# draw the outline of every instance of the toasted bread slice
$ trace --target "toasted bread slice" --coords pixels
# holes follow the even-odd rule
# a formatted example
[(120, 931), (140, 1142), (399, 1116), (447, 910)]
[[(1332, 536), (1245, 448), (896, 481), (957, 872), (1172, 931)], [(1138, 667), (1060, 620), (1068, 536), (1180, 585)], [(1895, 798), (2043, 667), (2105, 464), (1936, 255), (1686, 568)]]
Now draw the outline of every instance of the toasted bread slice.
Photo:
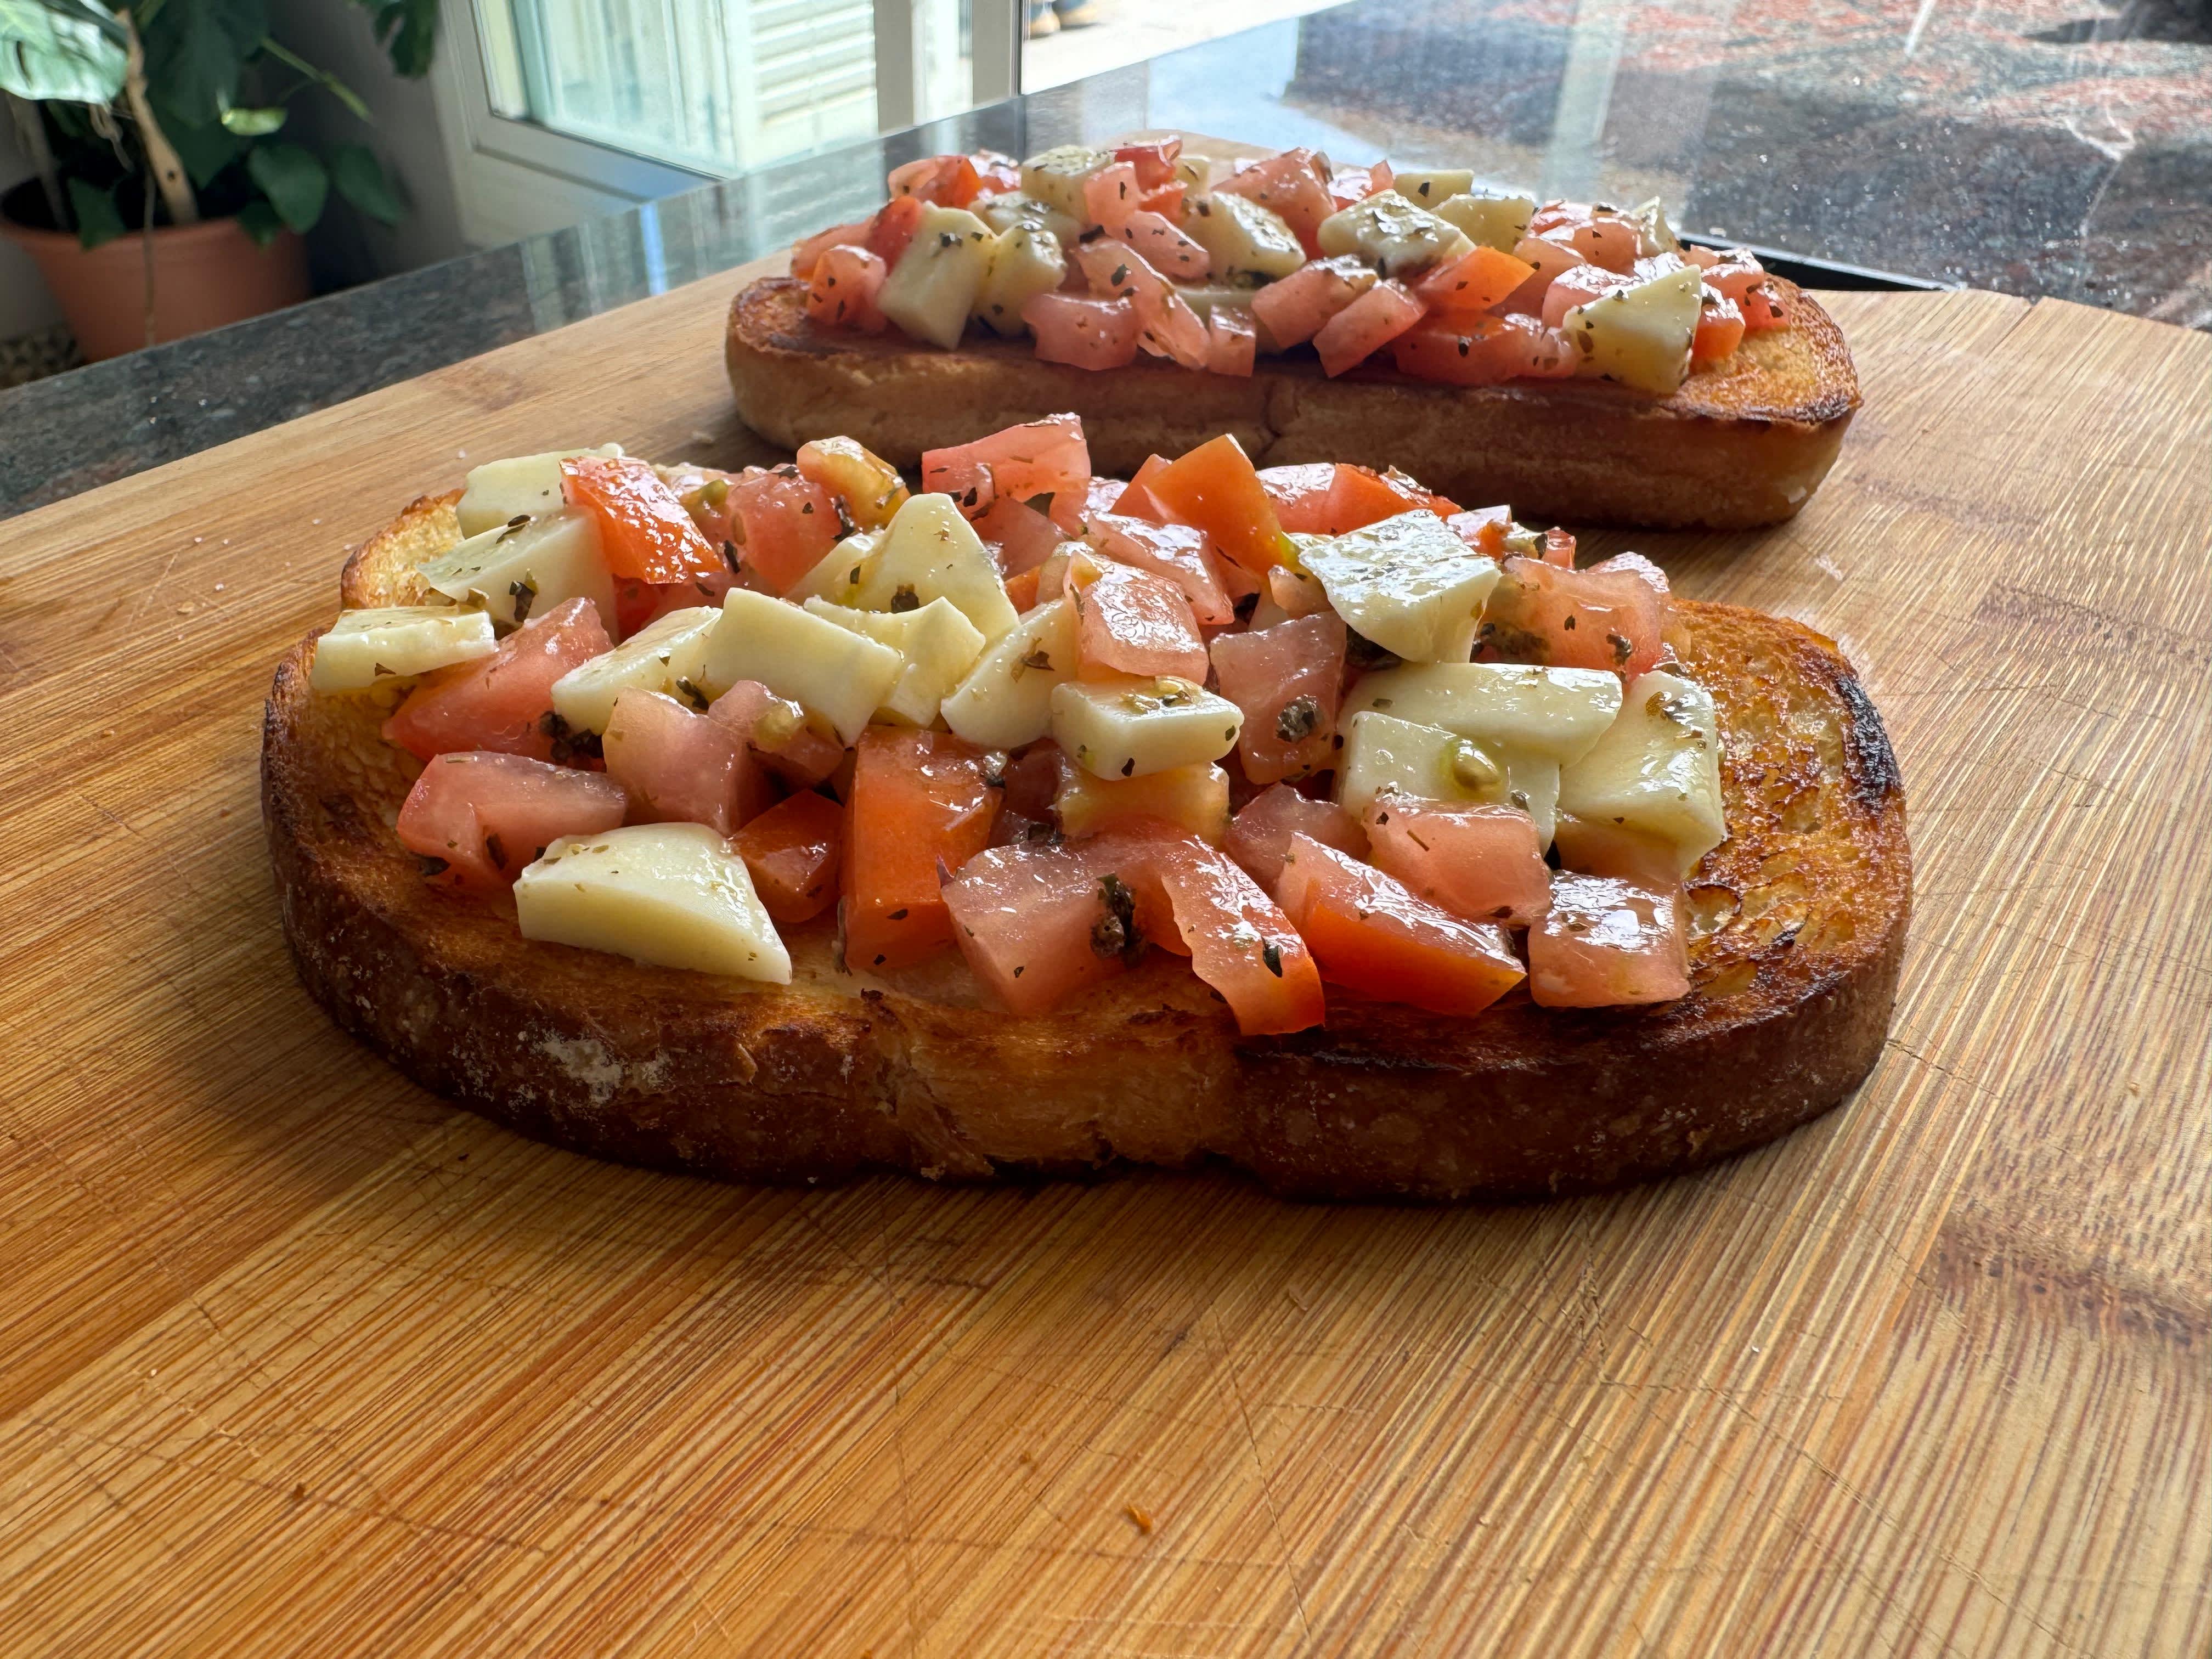
[[(656, 968), (520, 937), (511, 902), (464, 898), (427, 885), (391, 828), (417, 765), (377, 735), (385, 709), (371, 696), (315, 696), (307, 686), (312, 636), (279, 665), (265, 711), (262, 799), (285, 929), (306, 986), (335, 1018), (424, 1085), (533, 1137), (598, 1156), (740, 1180), (821, 1181), (880, 1167), (948, 1179), (1086, 1171), (1121, 1161), (1179, 1167), (1224, 1158), (1283, 1193), (1335, 1199), (1495, 1197), (1597, 1188), (1691, 1167), (1769, 1139), (1834, 1105), (1868, 1071), (1883, 1043), (1905, 936), (1911, 883), (1901, 784), (1881, 721), (1834, 647), (1797, 624), (1735, 607), (1679, 602), (1669, 623), (1675, 649), (1718, 701), (1730, 837), (1692, 876), (1692, 994), (1650, 1009), (1541, 1010), (1519, 992), (1471, 1021), (1334, 994), (1327, 1027), (1283, 1038), (1242, 1038), (1224, 1006), (1179, 958), (1162, 954), (1055, 1015), (1017, 1019), (986, 1006), (956, 955), (892, 980), (842, 971), (829, 919), (787, 933), (795, 979), (785, 988)], [(452, 495), (419, 500), (348, 564), (348, 604), (405, 602), (420, 592), (414, 568), (459, 534)]]
[(901, 467), (913, 468), (923, 453), (1063, 410), (1080, 415), (1098, 472), (1127, 477), (1152, 453), (1172, 457), (1222, 432), (1232, 432), (1260, 465), (1331, 460), (1399, 467), (1468, 507), (1508, 503), (1529, 521), (1653, 527), (1746, 528), (1793, 516), (1830, 469), (1860, 397), (1842, 331), (1812, 297), (1780, 278), (1793, 326), (1751, 337), (1726, 364), (1697, 373), (1663, 401), (1599, 380), (1525, 381), (1476, 388), (1443, 386), (1367, 366), (1331, 380), (1308, 354), (1264, 359), (1249, 379), (1194, 373), (1154, 358), (1101, 373), (1038, 361), (1027, 340), (1002, 340), (973, 326), (955, 352), (917, 345), (894, 333), (872, 337), (819, 328), (805, 315), (802, 283), (767, 277), (740, 291), (729, 312), (725, 356), (740, 416), (763, 437), (790, 448), (814, 438), (848, 434)]

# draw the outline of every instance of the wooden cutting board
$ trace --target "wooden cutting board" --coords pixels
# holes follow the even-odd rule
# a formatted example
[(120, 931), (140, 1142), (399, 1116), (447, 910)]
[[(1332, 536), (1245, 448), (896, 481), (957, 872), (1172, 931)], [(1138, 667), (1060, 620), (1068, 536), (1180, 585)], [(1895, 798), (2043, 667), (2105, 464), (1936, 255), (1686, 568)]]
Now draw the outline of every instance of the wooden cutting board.
[(347, 546), (477, 459), (610, 437), (660, 457), (740, 458), (716, 346), (732, 272), (32, 514), (0, 531), (0, 1644), (12, 1653), (999, 1655), (2203, 1653), (2212, 1638), (2212, 1397), (2204, 1387), (2212, 1310), (2212, 337), (2072, 306), (1972, 293), (1838, 298), (1868, 395), (1836, 472), (1799, 520), (1765, 537), (1591, 538), (1659, 554), (1686, 592), (1786, 611), (1844, 642), (1890, 723), (1911, 793), (1919, 906), (1890, 1049), (1853, 1103), (1776, 1146), (1694, 1176), (1577, 1202), (1460, 1211), (1296, 1207), (1225, 1179), (1155, 1177), (981, 1192), (885, 1179), (819, 1192), (743, 1190), (605, 1167), (520, 1141), (418, 1091), (336, 1033), (295, 986), (278, 933), (255, 804), (260, 698), (279, 649), (329, 616)]

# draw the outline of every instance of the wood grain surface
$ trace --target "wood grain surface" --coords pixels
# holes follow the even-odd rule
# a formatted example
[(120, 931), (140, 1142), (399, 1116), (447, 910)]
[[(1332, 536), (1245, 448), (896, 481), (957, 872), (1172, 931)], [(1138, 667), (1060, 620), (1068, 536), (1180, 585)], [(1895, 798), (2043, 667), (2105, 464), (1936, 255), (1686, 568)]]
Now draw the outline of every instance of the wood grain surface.
[(40, 1654), (588, 1655), (2202, 1655), (2212, 1643), (2212, 836), (2211, 338), (2073, 306), (1979, 295), (1838, 296), (1867, 395), (1838, 469), (1800, 520), (1765, 537), (1592, 538), (1658, 554), (1687, 592), (1780, 609), (1844, 641), (1888, 720), (1909, 787), (1920, 885), (1910, 961), (1888, 1054), (1852, 1103), (1776, 1146), (1700, 1175), (1604, 1198), (1503, 1209), (1302, 1208), (1206, 1176), (974, 1192), (887, 1179), (826, 1192), (744, 1190), (602, 1166), (518, 1140), (412, 1088), (332, 1030), (295, 986), (278, 933), (254, 803), (260, 699), (278, 650), (330, 613), (346, 546), (479, 459), (607, 437), (660, 457), (740, 458), (716, 343), (735, 271), (32, 514), (0, 532), (0, 1652)]

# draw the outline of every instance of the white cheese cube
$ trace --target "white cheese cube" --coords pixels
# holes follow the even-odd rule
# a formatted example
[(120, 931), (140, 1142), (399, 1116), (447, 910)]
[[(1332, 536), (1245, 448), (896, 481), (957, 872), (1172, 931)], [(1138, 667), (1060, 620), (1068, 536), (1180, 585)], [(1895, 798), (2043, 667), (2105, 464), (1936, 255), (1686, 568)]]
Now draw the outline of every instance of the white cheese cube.
[(1509, 782), (1507, 765), (1480, 744), (1448, 730), (1370, 711), (1354, 715), (1345, 726), (1345, 744), (1337, 764), (1337, 799), (1357, 816), (1377, 793), (1388, 789), (1416, 798), (1459, 803), (1507, 804)]
[(909, 244), (882, 285), (877, 301), (884, 316), (908, 336), (950, 349), (959, 343), (988, 271), (994, 234), (982, 221), (964, 210), (933, 205), (924, 207)]
[(593, 448), (564, 450), (494, 461), (475, 467), (467, 475), (457, 512), (463, 536), (473, 536), (521, 517), (532, 517), (553, 512), (564, 505), (560, 462), (580, 455), (615, 459), (623, 454), (620, 446), (611, 444)]
[(1553, 839), (1563, 770), (1559, 762), (1548, 757), (1496, 744), (1487, 746), (1491, 757), (1507, 769), (1506, 803), (1528, 812), (1535, 824), (1540, 848), (1548, 849)]
[(1110, 152), (1078, 145), (1061, 145), (1024, 161), (1019, 168), (1022, 193), (1080, 222), (1086, 218), (1084, 184), (1090, 177), (1114, 163)]
[(1012, 629), (1017, 617), (988, 549), (948, 495), (935, 493), (914, 495), (898, 509), (849, 602), (854, 608), (888, 611), (914, 608), (939, 597), (949, 600), (991, 641)]
[(1209, 283), (1199, 284), (1174, 284), (1175, 292), (1202, 321), (1209, 322), (1217, 307), (1243, 315), (1249, 320), (1252, 320), (1252, 301), (1257, 289)]
[(995, 332), (1010, 337), (1022, 336), (1028, 328), (1022, 317), (1023, 307), (1036, 295), (1057, 290), (1066, 272), (1066, 258), (1059, 241), (1047, 231), (1030, 224), (1018, 223), (998, 234), (991, 246), (986, 276), (975, 301), (975, 314)]
[(428, 586), (457, 600), (480, 604), (498, 624), (513, 627), (572, 598), (591, 599), (604, 625), (611, 628), (615, 619), (615, 586), (602, 554), (598, 522), (592, 514), (562, 507), (548, 514), (498, 526), (466, 538), (421, 568)]
[(944, 699), (940, 713), (949, 728), (960, 737), (987, 749), (1012, 749), (1037, 740), (1051, 730), (1053, 689), (1073, 675), (1078, 663), (1078, 623), (1073, 603), (1060, 599), (1034, 608), (983, 653), (956, 690)]
[(1064, 249), (1078, 241), (1083, 228), (1079, 216), (1060, 211), (1045, 202), (1020, 191), (1000, 192), (977, 198), (969, 208), (994, 232), (1002, 234), (1018, 225), (1027, 225), (1052, 236)]
[(789, 956), (755, 890), (746, 866), (720, 835), (703, 824), (671, 823), (618, 828), (591, 836), (558, 837), (516, 879), (514, 894), (522, 937), (609, 952), (647, 963), (787, 985), (792, 976)]
[(412, 676), (490, 655), (496, 645), (490, 618), (482, 611), (435, 605), (345, 611), (317, 641), (309, 679), (312, 690), (326, 693), (359, 690), (397, 678)]
[(1458, 227), (1418, 206), (1392, 190), (1370, 197), (1322, 220), (1316, 236), (1323, 255), (1358, 255), (1388, 277), (1395, 277), (1463, 258), (1473, 250), (1473, 242)]
[(1209, 252), (1211, 275), (1229, 284), (1235, 285), (1240, 278), (1270, 280), (1287, 276), (1305, 263), (1304, 250), (1285, 221), (1263, 204), (1234, 195), (1200, 195), (1187, 204), (1182, 228)]
[(693, 708), (703, 708), (713, 695), (707, 688), (703, 664), (707, 643), (722, 613), (708, 605), (678, 611), (659, 618), (613, 649), (576, 666), (555, 681), (550, 694), (556, 713), (573, 728), (603, 732), (622, 691), (634, 689), (654, 691), (674, 696)]
[(865, 578), (882, 545), (887, 531), (861, 531), (841, 539), (785, 596), (796, 604), (817, 597), (836, 605), (854, 605)]
[(1354, 631), (1409, 662), (1465, 661), (1469, 658), (1482, 605), (1501, 574), (1497, 561), (1473, 550), (1433, 514), (1418, 508), (1299, 551), (1300, 562), (1322, 586), (1331, 605)]
[(1417, 206), (1436, 213), (1443, 202), (1472, 191), (1475, 176), (1471, 169), (1434, 169), (1394, 172), (1390, 188)]
[(943, 700), (959, 684), (984, 648), (982, 635), (948, 600), (939, 599), (912, 611), (895, 612), (854, 610), (809, 598), (804, 610), (899, 651), (905, 666), (878, 710), (900, 723), (925, 728), (935, 724)]
[(1448, 198), (1431, 210), (1441, 218), (1462, 230), (1473, 242), (1510, 253), (1527, 233), (1537, 206), (1534, 198), (1470, 191)]
[(726, 596), (721, 617), (707, 641), (703, 672), (712, 696), (740, 680), (753, 680), (831, 723), (843, 743), (852, 745), (890, 696), (905, 665), (898, 650), (796, 606), (750, 590), (733, 589)]
[(1627, 287), (1615, 289), (1567, 312), (1561, 327), (1579, 354), (1577, 374), (1604, 378), (1656, 395), (1672, 394), (1688, 376), (1691, 345), (1701, 315), (1703, 273), (1697, 266), (1682, 266)]
[(1100, 778), (1079, 767), (1064, 766), (1053, 805), (1062, 830), (1069, 838), (1085, 836), (1107, 828), (1116, 820), (1134, 817), (1155, 817), (1183, 829), (1217, 847), (1224, 841), (1230, 819), (1229, 775), (1218, 765), (1201, 763), (1115, 779)]
[(1639, 256), (1655, 256), (1661, 253), (1681, 253), (1682, 246), (1666, 218), (1661, 199), (1655, 197), (1648, 199), (1633, 211), (1631, 216), (1638, 227)]
[(1721, 789), (1717, 712), (1711, 693), (1695, 682), (1662, 670), (1643, 675), (1627, 688), (1620, 714), (1589, 753), (1562, 773), (1558, 807), (1589, 821), (1613, 823), (1660, 837), (1675, 846), (1685, 874), (1727, 835)]
[(1370, 709), (1457, 732), (1484, 744), (1546, 757), (1563, 765), (1585, 756), (1613, 723), (1621, 704), (1620, 679), (1610, 672), (1494, 663), (1441, 662), (1407, 665), (1368, 673), (1353, 684), (1340, 719)]
[(1218, 760), (1234, 745), (1243, 716), (1237, 705), (1192, 683), (1170, 677), (1116, 676), (1109, 680), (1063, 682), (1051, 692), (1051, 733), (1064, 750), (1082, 767), (1102, 778), (1124, 778)]

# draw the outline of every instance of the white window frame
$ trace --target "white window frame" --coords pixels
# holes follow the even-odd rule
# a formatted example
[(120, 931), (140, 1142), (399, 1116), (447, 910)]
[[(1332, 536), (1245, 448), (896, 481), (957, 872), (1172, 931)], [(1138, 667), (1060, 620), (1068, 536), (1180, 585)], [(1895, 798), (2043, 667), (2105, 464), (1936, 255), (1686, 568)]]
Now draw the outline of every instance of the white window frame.
[[(463, 234), (475, 246), (490, 246), (556, 229), (696, 186), (718, 176), (623, 151), (501, 114), (492, 106), (477, 5), (505, 3), (505, 0), (441, 0), (441, 47), (433, 67), (433, 88)], [(873, 0), (878, 131), (884, 133), (916, 124), (921, 97), (912, 0)], [(1021, 19), (1027, 0), (971, 0), (971, 100), (978, 106), (1012, 96), (1018, 88)]]

